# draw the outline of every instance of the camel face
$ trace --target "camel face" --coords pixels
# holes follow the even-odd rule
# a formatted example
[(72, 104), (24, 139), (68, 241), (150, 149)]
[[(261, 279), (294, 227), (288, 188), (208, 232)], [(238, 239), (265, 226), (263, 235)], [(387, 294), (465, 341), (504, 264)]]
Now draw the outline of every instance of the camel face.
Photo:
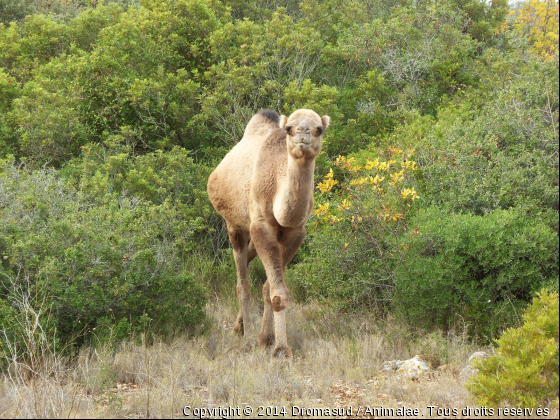
[(280, 126), (287, 132), (287, 145), (288, 151), (292, 157), (299, 158), (315, 158), (319, 153), (321, 149), (323, 134), (329, 123), (329, 116), (320, 117), (312, 110), (301, 109), (295, 112), (287, 119), (283, 116)]

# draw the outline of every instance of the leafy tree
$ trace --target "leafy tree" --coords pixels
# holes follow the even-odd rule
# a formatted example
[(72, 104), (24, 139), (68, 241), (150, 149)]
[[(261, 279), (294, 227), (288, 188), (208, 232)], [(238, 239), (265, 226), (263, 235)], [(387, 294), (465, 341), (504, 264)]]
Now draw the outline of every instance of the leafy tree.
[[(534, 60), (528, 62), (499, 54), (490, 50), (483, 60), (488, 60), (491, 54), (494, 65), (499, 66), (510, 60), (507, 68), (514, 70), (502, 76), (508, 81), (496, 79), (488, 74), (488, 69), (481, 66), (480, 71), (484, 88), (467, 93), (457, 104), (440, 109), (437, 121), (425, 126), (426, 131), (418, 140), (419, 163), (422, 168), (419, 174), (425, 185), (429, 200), (457, 211), (479, 214), (489, 213), (498, 208), (506, 209), (519, 206), (538, 212), (558, 209), (558, 157), (557, 153), (558, 137), (558, 66)], [(394, 137), (406, 138), (408, 132), (399, 130)], [(541, 80), (540, 86), (534, 85), (534, 80)]]
[(246, 21), (238, 21), (228, 23), (213, 33), (211, 40), (214, 65), (206, 72), (205, 78), (208, 82), (205, 87), (202, 102), (203, 117), (220, 130), (218, 135), (225, 144), (233, 144), (240, 140), (246, 123), (259, 108), (272, 108), (280, 110), (284, 108), (283, 90), (292, 82), (299, 88), (306, 79), (313, 79), (313, 75), (319, 64), (323, 44), (318, 33), (303, 22), (297, 21), (280, 9), (269, 20), (262, 24)]
[(529, 0), (522, 3), (517, 13), (514, 25), (527, 38), (531, 45), (530, 51), (536, 55), (546, 60), (558, 60), (559, 49), (559, 4), (557, 0)]
[(43, 15), (33, 15), (26, 17), (24, 22), (20, 24), (13, 22), (8, 26), (0, 25), (0, 65), (20, 82), (24, 83), (30, 80), (34, 70), (47, 63), (52, 59), (68, 51), (69, 43), (66, 25), (58, 23)]
[(21, 20), (27, 15), (32, 13), (36, 10), (34, 6), (35, 6), (36, 0), (4, 0), (0, 5), (0, 23), (6, 24), (13, 21)]
[(7, 114), (11, 111), (13, 100), (20, 95), (20, 87), (16, 80), (10, 75), (5, 73), (3, 69), (0, 68), (0, 156), (16, 152), (16, 137), (13, 128), (8, 123), (8, 119)]

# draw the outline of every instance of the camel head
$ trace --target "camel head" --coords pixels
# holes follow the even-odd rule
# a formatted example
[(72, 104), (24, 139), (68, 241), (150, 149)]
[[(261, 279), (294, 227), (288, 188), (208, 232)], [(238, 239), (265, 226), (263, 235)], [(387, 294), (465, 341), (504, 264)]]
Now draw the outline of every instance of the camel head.
[(323, 134), (330, 122), (330, 117), (325, 115), (321, 117), (312, 110), (304, 109), (300, 109), (291, 114), (288, 118), (282, 114), (280, 121), (280, 127), (286, 131), (286, 137), (288, 152), (293, 158), (303, 158), (312, 159), (316, 158), (321, 149)]

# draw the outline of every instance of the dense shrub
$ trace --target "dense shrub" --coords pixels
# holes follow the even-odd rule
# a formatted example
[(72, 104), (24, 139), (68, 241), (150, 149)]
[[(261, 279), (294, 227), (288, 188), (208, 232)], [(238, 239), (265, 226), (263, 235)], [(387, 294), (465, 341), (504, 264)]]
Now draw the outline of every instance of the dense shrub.
[(24, 324), (25, 308), (30, 301), (39, 315), (38, 322), (50, 331), (51, 337), (64, 344), (72, 340), (76, 343), (89, 339), (94, 330), (97, 336), (111, 331), (112, 339), (120, 339), (131, 333), (149, 329), (160, 333), (176, 330), (195, 330), (203, 323), (206, 289), (183, 262), (186, 254), (198, 245), (196, 241), (197, 233), (206, 228), (200, 221), (206, 202), (196, 201), (196, 184), (186, 182), (189, 175), (196, 176), (196, 166), (181, 150), (167, 156), (147, 155), (140, 161), (127, 161), (125, 154), (107, 157), (106, 165), (88, 167), (86, 159), (81, 166), (82, 173), (75, 184), (48, 170), (29, 171), (15, 166), (11, 161), (3, 161), (0, 176), (0, 295), (2, 302), (0, 325), (7, 335), (2, 338), (12, 341), (19, 339), (17, 324)]
[(469, 386), (482, 405), (495, 406), (510, 404), (515, 407), (523, 407), (534, 408), (540, 406), (549, 407), (553, 405), (558, 407), (559, 389), (559, 300), (558, 293), (542, 290), (523, 314), (524, 324), (518, 328), (508, 329), (497, 341), (496, 353), (480, 363), (480, 370), (471, 380)]
[[(480, 62), (480, 73), (484, 78), (483, 97), (480, 90), (469, 91), (447, 106), (440, 108), (437, 119), (422, 124), (414, 140), (414, 131), (403, 126), (395, 136), (416, 142), (420, 170), (419, 175), (428, 201), (454, 211), (484, 214), (494, 210), (520, 206), (538, 212), (544, 209), (558, 210), (558, 111), (559, 107), (558, 86), (558, 64), (544, 63), (534, 59), (524, 59), (516, 54), (504, 55), (489, 50), (483, 60), (491, 60), (496, 68), (491, 70)], [(508, 82), (499, 82), (487, 73), (500, 72), (499, 68), (505, 64), (509, 70), (502, 75)]]
[(498, 210), (483, 216), (447, 213), (437, 209), (431, 208), (421, 212), (412, 223), (419, 226), (420, 233), (403, 242), (410, 250), (407, 265), (398, 268), (395, 280), (394, 308), (416, 325), (435, 326), (446, 328), (452, 327), (455, 322), (467, 325), (471, 334), (487, 339), (492, 338), (506, 325), (515, 325), (518, 314), (535, 293), (544, 286), (558, 290), (558, 259), (559, 245), (557, 233), (546, 224), (537, 219), (527, 217), (523, 210)]
[(418, 169), (412, 157), (413, 152), (391, 147), (382, 153), (363, 152), (348, 158), (342, 156), (336, 159), (330, 171), (317, 186), (316, 207), (313, 220), (314, 228), (310, 234), (309, 253), (304, 254), (304, 261), (298, 264), (288, 275), (288, 280), (295, 290), (295, 295), (300, 298), (328, 298), (336, 305), (341, 304), (346, 307), (375, 307), (381, 310), (391, 298), (395, 282), (394, 274), (397, 266), (408, 259), (408, 250), (402, 246), (403, 236), (416, 233), (407, 221), (417, 208), (416, 204), (419, 197), (414, 187), (412, 173)]

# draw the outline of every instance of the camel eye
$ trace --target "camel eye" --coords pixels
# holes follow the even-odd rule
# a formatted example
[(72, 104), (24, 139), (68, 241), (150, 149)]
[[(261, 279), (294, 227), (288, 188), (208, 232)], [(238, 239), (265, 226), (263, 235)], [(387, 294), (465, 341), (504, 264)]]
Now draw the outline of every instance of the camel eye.
[(316, 130), (317, 136), (320, 136), (323, 132), (324, 131), (323, 127), (317, 127)]
[(290, 134), (291, 132), (292, 127), (290, 126), (285, 126), (285, 128), (284, 128), (287, 133)]

